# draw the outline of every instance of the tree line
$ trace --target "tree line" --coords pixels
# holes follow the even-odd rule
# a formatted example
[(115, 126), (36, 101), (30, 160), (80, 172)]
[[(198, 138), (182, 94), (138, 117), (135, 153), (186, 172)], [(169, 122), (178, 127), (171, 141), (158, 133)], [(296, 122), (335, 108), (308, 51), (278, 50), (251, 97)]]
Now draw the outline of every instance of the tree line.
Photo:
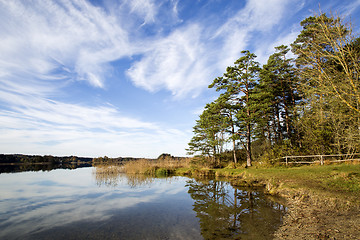
[[(247, 50), (242, 51), (240, 58), (235, 61), (233, 66), (227, 67), (226, 71), (222, 76), (215, 78), (209, 86), (219, 92), (218, 98), (214, 101), (207, 104), (193, 128), (194, 135), (188, 145), (187, 153), (199, 155), (197, 159), (206, 161), (214, 166), (220, 166), (230, 159), (235, 163), (246, 161), (246, 166), (251, 166), (254, 159), (263, 160), (275, 159), (288, 154), (322, 154), (345, 153), (350, 154), (359, 150), (360, 144), (360, 81), (359, 77), (360, 69), (360, 38), (355, 37), (350, 23), (346, 23), (341, 17), (327, 15), (322, 13), (304, 19), (301, 23), (302, 30), (290, 47), (283, 45), (275, 47), (275, 52), (268, 58), (267, 63), (262, 66), (256, 61), (256, 55)], [(294, 58), (289, 57), (291, 51)]]
[(67, 164), (80, 162), (85, 163), (91, 163), (93, 159), (91, 158), (72, 156), (63, 156), (63, 157), (48, 155), (40, 156), (42, 155), (33, 155), (13, 154), (0, 154), (0, 164), (39, 164), (43, 163), (52, 164)]

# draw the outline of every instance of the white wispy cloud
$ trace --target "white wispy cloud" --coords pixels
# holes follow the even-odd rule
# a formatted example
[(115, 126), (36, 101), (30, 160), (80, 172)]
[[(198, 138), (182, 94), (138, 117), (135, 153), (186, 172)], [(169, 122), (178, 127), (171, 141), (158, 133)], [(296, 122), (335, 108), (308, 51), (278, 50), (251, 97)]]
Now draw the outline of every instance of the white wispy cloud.
[[(81, 0), (72, 1), (46, 2), (41, 1), (37, 2), (36, 7), (30, 6), (24, 1), (2, 2), (1, 14), (3, 23), (2, 40), (0, 40), (0, 49), (3, 54), (0, 60), (3, 64), (0, 71), (6, 73), (10, 69), (12, 74), (21, 72), (28, 77), (31, 73), (35, 79), (54, 78), (54, 75), (63, 80), (69, 79), (84, 80), (96, 87), (104, 87), (106, 77), (112, 61), (138, 54), (142, 55), (141, 59), (133, 64), (127, 73), (135, 85), (150, 91), (165, 89), (171, 91), (174, 96), (184, 96), (190, 93), (195, 97), (220, 70), (233, 63), (236, 59), (258, 32), (268, 33), (274, 25), (278, 24), (291, 1), (287, 0), (256, 1), (252, 0), (247, 2), (246, 6), (222, 25), (216, 32), (211, 33), (214, 29), (200, 23), (186, 24), (167, 35), (162, 35), (140, 39), (132, 39), (129, 22), (133, 22), (134, 14), (146, 24), (154, 24), (159, 14), (159, 3), (152, 0), (127, 1), (116, 6), (120, 13), (120, 17), (114, 12), (110, 12)], [(177, 15), (177, 1), (171, 1), (173, 16)], [(125, 17), (125, 9), (131, 10)], [(221, 45), (217, 45), (220, 39)]]
[[(135, 62), (127, 72), (128, 77), (133, 81), (135, 85), (143, 88), (149, 91), (157, 91), (161, 89), (170, 90), (175, 97), (183, 97), (191, 94), (194, 96), (198, 95), (213, 79), (219, 75), (241, 55), (241, 51), (247, 49), (253, 42), (259, 42), (259, 46), (253, 49), (256, 53), (260, 55), (260, 61), (265, 62), (267, 57), (273, 52), (273, 48), (275, 43), (279, 42), (278, 36), (271, 33), (274, 27), (279, 24), (285, 15), (290, 15), (289, 10), (290, 5), (296, 12), (296, 6), (301, 6), (302, 2), (291, 0), (249, 0), (243, 8), (218, 27), (208, 26), (199, 19), (198, 23), (186, 24), (175, 30), (167, 36), (155, 39), (155, 41), (147, 45), (148, 49), (142, 53), (142, 57), (139, 61)], [(295, 34), (287, 35), (284, 40), (290, 39)]]
[(158, 39), (151, 44), (141, 60), (137, 62), (128, 70), (127, 74), (136, 85), (150, 91), (156, 91), (164, 88), (171, 91), (174, 96), (184, 96), (190, 92), (196, 95), (198, 90), (206, 84), (209, 78), (210, 69), (207, 65), (207, 50), (202, 43), (201, 33), (202, 28), (195, 24), (175, 31), (165, 38)]
[(155, 1), (149, 0), (131, 0), (126, 2), (130, 5), (131, 12), (133, 12), (137, 14), (143, 18), (145, 20), (144, 21), (143, 25), (155, 22), (155, 18), (157, 14), (158, 9), (156, 6), (156, 5)]
[(343, 8), (341, 10), (341, 14), (345, 14), (346, 17), (350, 16), (359, 6), (360, 8), (360, 0), (356, 0), (353, 2), (348, 4), (344, 4)]
[(0, 1), (1, 36), (0, 45), (2, 69), (19, 72), (27, 75), (31, 74), (35, 78), (50, 78), (56, 73), (65, 78), (71, 78), (75, 76), (77, 80), (87, 80), (92, 86), (103, 87), (106, 74), (105, 67), (109, 62), (131, 54), (132, 48), (128, 41), (128, 34), (115, 19), (108, 15), (101, 9), (92, 5), (86, 1), (76, 0), (74, 1), (37, 1), (33, 3), (26, 1)]
[[(40, 98), (35, 96), (14, 94), (0, 91), (0, 101), (6, 100), (11, 106), (10, 110), (0, 110), (0, 143), (2, 151), (7, 153), (18, 152), (19, 144), (22, 148), (23, 153), (32, 154), (36, 153), (51, 154), (62, 154), (66, 153), (70, 155), (93, 156), (105, 155), (112, 156), (137, 156), (152, 157), (157, 156), (164, 151), (173, 151), (178, 154), (183, 155), (183, 150), (179, 151), (179, 145), (183, 146), (186, 142), (189, 136), (176, 129), (166, 128), (155, 123), (147, 122), (138, 119), (125, 116), (117, 109), (112, 106), (90, 107), (77, 104), (71, 104)], [(138, 148), (146, 150), (146, 155), (141, 155)], [(162, 142), (167, 142), (167, 146), (161, 145)]]
[[(163, 124), (146, 121), (140, 117), (129, 116), (114, 106), (106, 103), (100, 103), (95, 106), (85, 101), (81, 104), (76, 102), (71, 97), (65, 100), (61, 97), (66, 87), (76, 85), (78, 81), (87, 82), (86, 87), (107, 90), (108, 80), (114, 67), (113, 62), (124, 59), (128, 60), (127, 78), (136, 86), (150, 92), (169, 91), (177, 101), (189, 96), (197, 97), (215, 77), (220, 76), (240, 55), (241, 50), (249, 49), (259, 56), (258, 61), (264, 63), (277, 45), (290, 43), (296, 36), (299, 29), (293, 27), (290, 32), (281, 24), (302, 8), (308, 1), (284, 0), (247, 0), (244, 7), (227, 18), (218, 18), (208, 25), (207, 19), (194, 16), (190, 22), (181, 18), (181, 1), (175, 0), (162, 1), (156, 0), (147, 0), (103, 1), (100, 6), (85, 0), (32, 1), (18, 0), (9, 1), (0, 0), (0, 143), (2, 152), (15, 152), (20, 143), (26, 153), (44, 152), (45, 147), (49, 154), (76, 151), (72, 154), (85, 155), (100, 153), (137, 155), (140, 146), (152, 156), (165, 151), (175, 154), (180, 153), (179, 146), (185, 147), (191, 133), (170, 127)], [(359, 7), (359, 1), (354, 1), (352, 6)], [(216, 17), (216, 12), (212, 12), (208, 17)], [(343, 11), (352, 12), (351, 8)]]
[(229, 65), (233, 63), (254, 39), (258, 35), (265, 36), (265, 34), (270, 34), (271, 29), (279, 23), (283, 16), (289, 5), (290, 4), (296, 2), (292, 0), (281, 0), (261, 1), (249, 0), (245, 7), (224, 23), (217, 29), (200, 22), (191, 24), (187, 24), (175, 30), (167, 36), (154, 39), (152, 44), (148, 44), (140, 60), (133, 64), (127, 72), (128, 77), (133, 81), (135, 85), (143, 88), (149, 91), (157, 91), (161, 89), (170, 90), (175, 97), (186, 97), (189, 93), (195, 95), (199, 94), (199, 89), (203, 89), (220, 73)]
[[(147, 157), (159, 154), (185, 144), (187, 140), (183, 133), (174, 131), (156, 123), (148, 122), (132, 116), (127, 116), (114, 106), (103, 104), (95, 106), (80, 104), (70, 100), (66, 102), (55, 99), (71, 81), (86, 81), (93, 87), (104, 87), (111, 61), (130, 56), (143, 48), (129, 41), (129, 29), (121, 23), (127, 16), (117, 16), (109, 14), (105, 9), (97, 7), (84, 0), (67, 1), (37, 1), (33, 3), (26, 1), (0, 1), (0, 84), (0, 139), (1, 151), (8, 153), (21, 152), (31, 154), (74, 154), (86, 156), (97, 156), (101, 154), (113, 156), (125, 155), (138, 156), (145, 152)], [(157, 13), (156, 7), (152, 1), (130, 1), (125, 5), (116, 6), (123, 11), (130, 7), (137, 18), (143, 18), (145, 23), (152, 22)], [(169, 143), (169, 148), (154, 147), (155, 138)], [(176, 152), (182, 155), (184, 151)], [(176, 133), (180, 137), (173, 137)], [(143, 147), (148, 149), (139, 151)]]
[[(290, 44), (293, 43), (299, 34), (301, 30), (300, 25), (296, 26), (295, 25), (293, 30), (289, 32), (284, 32), (284, 34), (281, 34), (277, 37), (266, 43), (258, 46), (255, 51), (257, 52), (257, 58), (256, 60), (262, 64), (266, 63), (270, 55), (274, 53), (275, 49), (274, 48), (279, 46), (282, 45), (289, 46), (290, 48)], [(288, 56), (292, 58), (296, 57), (291, 53), (293, 52), (289, 51)]]
[[(262, 56), (257, 60), (263, 62), (269, 54), (268, 49), (273, 49), (275, 42), (279, 42), (277, 28), (284, 19), (284, 17), (292, 14), (300, 9), (304, 1), (286, 0), (249, 0), (243, 9), (241, 9), (231, 18), (217, 31), (216, 36), (224, 39), (221, 58), (223, 59), (223, 64), (226, 65), (232, 64), (241, 54), (241, 50), (248, 50), (251, 44), (254, 49), (250, 49), (259, 56)], [(287, 38), (289, 34), (285, 34)], [(280, 44), (288, 44), (286, 42)], [(273, 31), (277, 32), (274, 35)]]

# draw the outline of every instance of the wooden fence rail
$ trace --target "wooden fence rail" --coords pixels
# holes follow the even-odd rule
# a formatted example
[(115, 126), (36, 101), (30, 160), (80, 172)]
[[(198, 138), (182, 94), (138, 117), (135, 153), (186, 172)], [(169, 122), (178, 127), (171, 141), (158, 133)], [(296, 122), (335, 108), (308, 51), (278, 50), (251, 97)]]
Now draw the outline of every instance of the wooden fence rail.
[[(319, 163), (323, 166), (325, 161), (331, 162), (335, 162), (356, 161), (360, 161), (360, 153), (355, 153), (353, 154), (343, 154), (323, 155), (314, 155), (294, 156), (289, 156), (281, 157), (280, 160), (284, 160), (281, 162), (287, 164), (285, 165), (292, 164), (309, 164), (321, 162)], [(312, 159), (312, 161), (293, 161), (296, 159)], [(335, 158), (340, 158), (338, 159), (333, 159)], [(355, 157), (357, 156), (358, 158)]]

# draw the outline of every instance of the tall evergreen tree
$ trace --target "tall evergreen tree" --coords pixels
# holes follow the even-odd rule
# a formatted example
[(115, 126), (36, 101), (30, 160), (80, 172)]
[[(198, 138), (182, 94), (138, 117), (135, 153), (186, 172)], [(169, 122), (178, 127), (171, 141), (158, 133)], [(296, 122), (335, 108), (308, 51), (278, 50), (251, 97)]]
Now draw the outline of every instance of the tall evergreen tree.
[(235, 164), (237, 163), (236, 148), (236, 142), (239, 138), (237, 134), (236, 123), (236, 117), (237, 113), (239, 110), (239, 106), (235, 104), (234, 100), (231, 97), (228, 93), (225, 93), (220, 95), (218, 99), (217, 98), (215, 102), (221, 110), (220, 110), (224, 120), (224, 126), (226, 134), (228, 137), (227, 141), (228, 140), (232, 141), (232, 146), (233, 160)]
[(218, 162), (218, 154), (222, 152), (222, 147), (225, 141), (224, 136), (225, 123), (226, 119), (221, 113), (221, 108), (219, 104), (212, 102), (213, 103), (207, 104), (203, 112), (196, 121), (196, 124), (193, 128), (194, 135), (189, 144), (189, 148), (187, 150), (189, 154), (193, 154), (199, 152), (201, 155), (206, 156), (212, 159), (212, 164), (217, 166)]
[[(286, 54), (291, 50), (286, 46), (282, 45), (275, 48), (276, 52), (269, 57), (267, 64), (264, 65), (260, 73), (260, 79), (258, 87), (259, 102), (265, 102), (263, 104), (266, 108), (263, 113), (263, 118), (259, 121), (268, 121), (258, 125), (259, 127), (268, 129), (268, 142), (280, 144), (285, 139), (289, 139), (291, 144), (295, 143), (296, 133), (293, 122), (296, 115), (295, 112), (295, 107), (300, 98), (297, 83), (297, 79), (295, 75), (295, 69), (292, 64), (292, 59), (286, 58)], [(262, 129), (263, 134), (266, 132)]]
[(234, 65), (227, 68), (223, 76), (215, 79), (209, 88), (214, 88), (222, 93), (217, 100), (207, 106), (194, 128), (195, 136), (189, 144), (191, 151), (200, 152), (215, 159), (222, 151), (222, 147), (225, 142), (231, 140), (233, 147), (234, 162), (236, 162), (236, 147), (239, 142), (243, 143), (246, 152), (247, 166), (251, 166), (252, 158), (252, 142), (256, 140), (255, 144), (257, 151), (272, 149), (275, 145), (279, 149), (289, 149), (295, 146), (310, 154), (343, 153), (349, 153), (360, 150), (360, 38), (355, 38), (349, 25), (343, 24), (343, 19), (321, 15), (309, 17), (300, 22), (303, 29), (291, 47), (293, 52), (297, 57), (294, 61), (286, 57), (289, 51), (288, 47), (282, 45), (275, 48), (275, 53), (270, 56), (267, 62), (260, 71), (259, 65), (255, 60), (256, 56), (248, 51), (243, 51), (241, 56)]
[(254, 105), (251, 104), (253, 91), (257, 83), (259, 71), (260, 71), (259, 64), (255, 61), (256, 55), (247, 51), (242, 51), (243, 56), (236, 61), (234, 66), (231, 66), (226, 69), (226, 73), (221, 77), (216, 78), (211, 85), (208, 86), (211, 88), (216, 87), (216, 91), (223, 91), (231, 98), (233, 103), (237, 106), (238, 110), (236, 116), (237, 121), (236, 121), (238, 129), (236, 133), (243, 141), (245, 146), (247, 158), (247, 166), (251, 166), (252, 159), (251, 152), (251, 146), (252, 128), (254, 124), (255, 109), (253, 109)]

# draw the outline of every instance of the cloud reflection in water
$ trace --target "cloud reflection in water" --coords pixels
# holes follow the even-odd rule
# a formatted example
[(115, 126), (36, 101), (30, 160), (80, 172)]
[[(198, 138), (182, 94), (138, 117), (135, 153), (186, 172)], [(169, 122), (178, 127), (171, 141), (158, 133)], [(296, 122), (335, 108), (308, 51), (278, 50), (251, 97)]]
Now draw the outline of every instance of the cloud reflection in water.
[[(185, 187), (185, 179), (181, 178), (175, 182), (164, 179), (154, 179), (143, 184), (136, 184), (134, 180), (121, 175), (112, 180), (112, 185), (100, 184), (92, 168), (82, 168), (74, 170), (64, 170), (60, 169), (48, 172), (28, 172), (12, 174), (0, 174), (0, 181), (1, 196), (0, 201), (0, 238), (21, 238), (25, 236), (38, 236), (55, 228), (62, 228), (83, 222), (87, 225), (109, 222), (122, 215), (122, 218), (130, 217), (131, 212), (125, 214), (129, 209), (141, 207), (142, 211), (147, 208), (149, 204), (154, 207), (154, 204), (170, 204), (178, 201), (182, 202), (174, 211), (181, 207), (193, 217), (192, 222), (196, 225), (197, 221), (195, 216), (192, 212), (192, 201)], [(134, 209), (134, 213), (139, 211)]]

